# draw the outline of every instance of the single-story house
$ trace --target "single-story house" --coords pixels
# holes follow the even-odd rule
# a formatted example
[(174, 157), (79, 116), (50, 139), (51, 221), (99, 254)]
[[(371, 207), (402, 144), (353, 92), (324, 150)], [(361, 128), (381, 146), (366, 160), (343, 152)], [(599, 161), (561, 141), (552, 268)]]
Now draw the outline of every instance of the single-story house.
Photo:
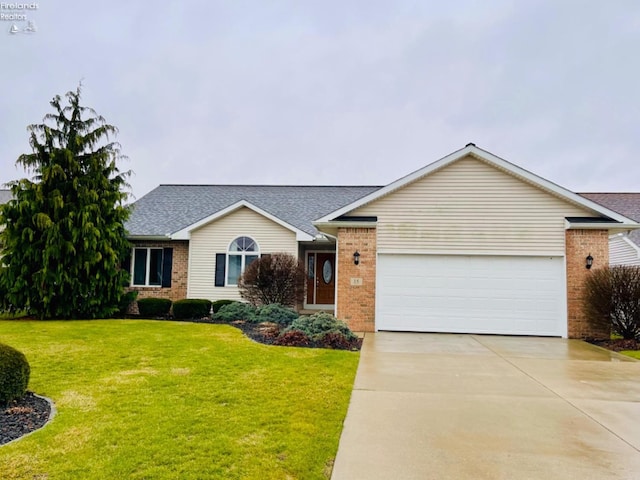
[(581, 309), (585, 281), (592, 270), (609, 264), (609, 238), (640, 228), (632, 218), (559, 186), (469, 143), (463, 148), (385, 186), (291, 186), (161, 185), (137, 201), (127, 228), (134, 245), (131, 264), (132, 284), (141, 297), (240, 299), (236, 282), (246, 265), (264, 253), (287, 252), (303, 260), (309, 274), (304, 309), (331, 309), (355, 331), (376, 330), (540, 335), (578, 338), (606, 335), (587, 323)]
[[(640, 230), (634, 230), (611, 234), (609, 241), (609, 261), (610, 265), (640, 265)], [(596, 202), (633, 220), (640, 221), (640, 193), (581, 193), (582, 196)]]

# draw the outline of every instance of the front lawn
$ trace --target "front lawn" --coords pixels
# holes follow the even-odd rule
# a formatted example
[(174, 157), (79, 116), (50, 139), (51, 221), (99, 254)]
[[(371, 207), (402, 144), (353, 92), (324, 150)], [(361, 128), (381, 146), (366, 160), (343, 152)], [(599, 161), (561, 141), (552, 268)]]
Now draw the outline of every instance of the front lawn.
[(620, 351), (619, 353), (626, 355), (630, 357), (635, 358), (640, 360), (640, 350), (629, 350), (625, 351)]
[(58, 410), (53, 422), (30, 436), (0, 448), (0, 470), (2, 479), (46, 478), (50, 480), (63, 478), (196, 479), (210, 478), (233, 479), (321, 479), (329, 476), (349, 400), (359, 356), (356, 352), (266, 346), (252, 342), (231, 326), (177, 322), (122, 320), (93, 321), (0, 321), (0, 340), (24, 352), (31, 365), (30, 390), (53, 399)]

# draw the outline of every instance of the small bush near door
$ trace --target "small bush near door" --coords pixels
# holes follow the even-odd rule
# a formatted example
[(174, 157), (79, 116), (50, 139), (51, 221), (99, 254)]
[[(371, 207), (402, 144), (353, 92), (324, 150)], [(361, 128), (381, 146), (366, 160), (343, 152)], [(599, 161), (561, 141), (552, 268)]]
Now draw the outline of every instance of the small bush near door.
[(634, 266), (613, 266), (592, 271), (586, 282), (586, 292), (584, 310), (589, 320), (595, 324), (609, 323), (613, 331), (626, 339), (640, 340), (640, 267)]
[(212, 309), (214, 314), (218, 312), (222, 307), (229, 304), (230, 304), (238, 302), (234, 300), (222, 299), (223, 300), (219, 300), (212, 302)]
[(289, 327), (284, 330), (274, 342), (274, 344), (284, 346), (308, 346), (324, 348), (345, 349), (358, 349), (360, 346), (360, 341), (355, 334), (353, 334), (346, 324), (335, 317), (327, 313), (317, 313), (310, 316), (302, 316), (293, 321)]
[(227, 322), (240, 321), (255, 322), (257, 318), (256, 308), (251, 305), (240, 302), (235, 302), (222, 306), (218, 312), (212, 317), (216, 320)]
[(258, 309), (258, 322), (272, 322), (284, 327), (288, 327), (294, 320), (298, 318), (298, 313), (291, 309), (278, 304), (271, 304), (263, 306)]
[(160, 317), (164, 317), (168, 316), (172, 303), (170, 299), (156, 298), (146, 298), (137, 300), (138, 309), (140, 316), (153, 318)]
[(293, 322), (287, 330), (299, 330), (315, 341), (321, 340), (327, 333), (335, 333), (343, 335), (347, 340), (352, 340), (358, 338), (351, 331), (346, 324), (335, 317), (327, 313), (320, 312), (310, 316), (301, 316)]
[(302, 302), (304, 298), (306, 279), (305, 267), (293, 255), (284, 253), (278, 253), (269, 255), (264, 255), (250, 264), (239, 279), (238, 286), (242, 298), (255, 306), (274, 304), (279, 304), (292, 307)]
[(184, 300), (179, 300), (173, 303), (173, 315), (175, 319), (201, 319), (210, 315), (212, 301), (205, 299), (182, 299)]

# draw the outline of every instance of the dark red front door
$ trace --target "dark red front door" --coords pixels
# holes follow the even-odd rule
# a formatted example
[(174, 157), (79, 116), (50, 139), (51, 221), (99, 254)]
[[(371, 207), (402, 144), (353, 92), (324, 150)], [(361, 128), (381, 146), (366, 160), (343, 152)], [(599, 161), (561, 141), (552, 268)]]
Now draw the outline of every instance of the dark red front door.
[(307, 271), (307, 304), (328, 305), (333, 305), (335, 302), (335, 253), (308, 252)]

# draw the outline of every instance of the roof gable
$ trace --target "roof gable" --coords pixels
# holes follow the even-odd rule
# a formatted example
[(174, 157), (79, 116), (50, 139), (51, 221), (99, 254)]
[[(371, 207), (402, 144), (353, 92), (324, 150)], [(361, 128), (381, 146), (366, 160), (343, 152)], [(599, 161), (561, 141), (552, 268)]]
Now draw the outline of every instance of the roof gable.
[(597, 214), (605, 216), (623, 224), (635, 225), (634, 221), (618, 213), (551, 182), (488, 152), (477, 147), (471, 143), (465, 147), (442, 158), (398, 180), (330, 213), (316, 220), (315, 224), (330, 222), (376, 200), (392, 193), (420, 179), (444, 168), (469, 156), (486, 163), (566, 201)]
[(295, 233), (297, 241), (310, 241), (315, 238), (308, 233), (303, 231), (254, 205), (246, 201), (242, 200), (224, 209), (214, 213), (187, 227), (170, 235), (170, 238), (174, 240), (186, 240), (190, 238), (191, 232), (230, 214), (242, 208), (247, 208), (285, 228)]

